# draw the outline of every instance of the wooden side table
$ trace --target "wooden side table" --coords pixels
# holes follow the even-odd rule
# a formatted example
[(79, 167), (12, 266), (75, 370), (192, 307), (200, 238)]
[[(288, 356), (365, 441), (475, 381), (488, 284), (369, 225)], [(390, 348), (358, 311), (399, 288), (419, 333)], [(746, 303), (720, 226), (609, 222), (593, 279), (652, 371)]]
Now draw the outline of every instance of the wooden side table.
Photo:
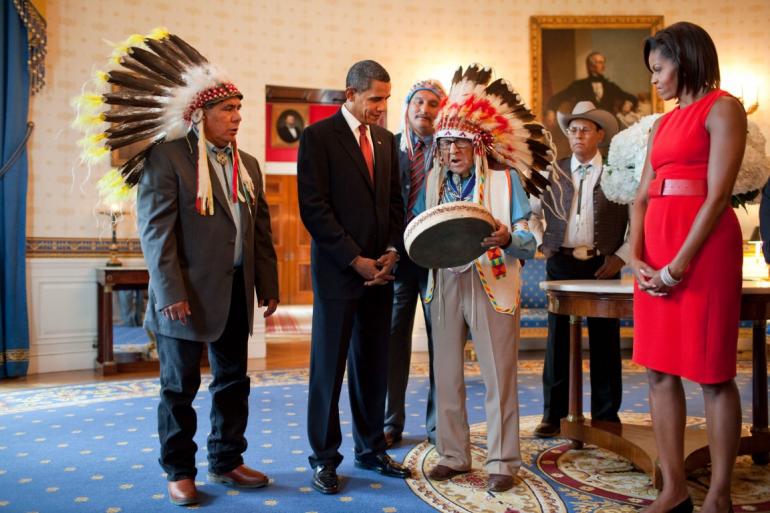
[[(607, 449), (628, 459), (636, 466), (651, 475), (654, 485), (660, 489), (662, 483), (657, 461), (657, 451), (651, 427), (598, 421), (586, 421), (583, 415), (581, 335), (583, 317), (633, 318), (633, 283), (619, 280), (563, 280), (559, 281), (544, 281), (540, 285), (548, 294), (548, 312), (570, 316), (570, 363), (568, 416), (561, 420), (561, 434), (571, 440), (574, 448), (581, 448), (585, 442)], [(739, 454), (750, 454), (757, 464), (767, 464), (770, 459), (770, 432), (768, 428), (768, 397), (766, 331), (766, 319), (770, 318), (770, 283), (743, 281), (741, 319), (753, 321), (752, 427), (741, 439)], [(688, 474), (707, 465), (710, 461), (705, 429), (687, 428), (685, 435), (685, 470)]]
[(98, 267), (97, 272), (97, 305), (98, 313), (96, 370), (102, 375), (110, 375), (123, 371), (158, 370), (158, 363), (149, 361), (144, 362), (118, 363), (114, 357), (113, 344), (113, 323), (112, 294), (113, 290), (146, 290), (149, 282), (149, 275), (147, 269), (143, 267)]

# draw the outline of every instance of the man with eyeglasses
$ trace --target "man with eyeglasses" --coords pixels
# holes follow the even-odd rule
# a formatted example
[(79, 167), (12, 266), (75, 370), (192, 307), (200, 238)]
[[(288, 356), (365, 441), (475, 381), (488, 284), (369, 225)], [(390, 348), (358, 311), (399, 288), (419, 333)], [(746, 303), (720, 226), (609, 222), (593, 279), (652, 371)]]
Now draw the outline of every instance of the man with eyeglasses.
[[(434, 344), (434, 369), (437, 394), (437, 421), (436, 444), (440, 459), (427, 475), (431, 481), (444, 481), (472, 470), (470, 434), (466, 410), (463, 349), (471, 332), (486, 390), (487, 454), (485, 465), (488, 491), (495, 493), (509, 491), (521, 465), (517, 384), (517, 369), (519, 329), (520, 260), (534, 257), (537, 242), (527, 228), (530, 206), (519, 176), (509, 165), (518, 155), (509, 150), (516, 142), (525, 147), (545, 148), (544, 144), (536, 144), (529, 129), (519, 130), (521, 118), (531, 120), (528, 109), (517, 103), (519, 97), (504, 83), (497, 81), (486, 87), (492, 71), (471, 66), (462, 74), (462, 68), (455, 73), (453, 86), (436, 122), (437, 154), (425, 188), (425, 204), (428, 208), (460, 202), (471, 202), (487, 208), (497, 225), (481, 243), (485, 251), (477, 258), (457, 267), (433, 269), (429, 271), (426, 300), (430, 305)], [(531, 159), (545, 159), (539, 155), (526, 155)], [(544, 130), (535, 130), (543, 138)]]
[[(412, 335), (418, 298), (421, 303), (426, 330), (429, 356), (429, 390), (426, 407), (425, 427), (429, 443), (435, 443), (436, 418), (433, 364), (433, 348), (429, 307), (424, 301), (428, 271), (411, 260), (403, 247), (399, 247), (400, 260), (395, 271), (394, 294), (388, 350), (387, 390), (384, 435), (388, 448), (401, 440), (405, 424), (405, 396), (408, 383), (412, 345)], [(422, 212), (416, 209), (417, 199), (424, 191), (425, 180), (433, 154), (434, 121), (439, 111), (440, 102), (446, 95), (442, 85), (436, 80), (429, 79), (416, 82), (410, 89), (405, 100), (405, 110), (403, 130), (394, 138), (399, 149), (398, 154), (402, 198), (405, 209), (404, 221), (405, 225)]]
[[(532, 217), (529, 224), (538, 242), (538, 248), (547, 258), (547, 280), (586, 279), (617, 279), (621, 269), (628, 260), (629, 250), (626, 235), (629, 216), (628, 207), (610, 202), (599, 187), (603, 164), (599, 146), (606, 146), (618, 130), (616, 118), (610, 112), (596, 108), (591, 101), (578, 102), (570, 115), (558, 113), (559, 125), (569, 139), (572, 155), (556, 163), (566, 174), (551, 176), (560, 187), (552, 186), (540, 200), (532, 200)], [(622, 395), (619, 319), (588, 318), (591, 388), (591, 414), (593, 420), (619, 422), (618, 412)], [(549, 312), (547, 345), (543, 374), (544, 410), (542, 421), (533, 433), (543, 438), (556, 436), (560, 431), (560, 419), (566, 416), (568, 408), (569, 320), (567, 315), (557, 315)], [(569, 213), (566, 221), (554, 217), (554, 210)]]

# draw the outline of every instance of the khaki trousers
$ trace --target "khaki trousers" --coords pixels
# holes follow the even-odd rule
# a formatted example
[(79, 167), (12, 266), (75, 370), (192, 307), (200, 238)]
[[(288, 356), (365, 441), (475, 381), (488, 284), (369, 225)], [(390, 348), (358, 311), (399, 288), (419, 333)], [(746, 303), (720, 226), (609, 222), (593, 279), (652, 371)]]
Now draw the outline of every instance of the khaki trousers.
[(487, 456), (485, 468), (488, 473), (515, 475), (521, 465), (519, 437), (519, 417), (517, 383), (517, 368), (519, 337), (519, 310), (514, 316), (496, 312), (490, 303), (474, 267), (458, 275), (448, 270), (437, 270), (434, 296), (431, 302), (431, 317), (433, 324), (434, 354), (434, 369), (437, 394), (437, 448), (441, 457), (439, 464), (458, 470), (467, 470), (471, 468), (470, 438), (466, 407), (466, 391), (464, 379), (464, 347), (470, 327), (486, 391), (485, 404), (487, 423)]

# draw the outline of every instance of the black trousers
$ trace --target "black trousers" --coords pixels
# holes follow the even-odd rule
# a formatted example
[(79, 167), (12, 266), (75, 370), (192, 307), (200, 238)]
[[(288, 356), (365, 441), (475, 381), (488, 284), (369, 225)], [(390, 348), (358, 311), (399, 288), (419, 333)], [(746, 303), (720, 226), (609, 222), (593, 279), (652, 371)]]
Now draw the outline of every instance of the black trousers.
[(421, 303), (426, 325), (429, 355), (429, 391), (426, 408), (426, 432), (430, 441), (435, 443), (436, 419), (436, 394), (433, 369), (433, 342), (432, 338), (429, 305), (423, 303), (427, 285), (428, 270), (419, 266), (409, 259), (408, 255), (403, 255), (399, 261), (395, 276), (393, 308), (390, 329), (387, 381), (387, 394), (384, 430), (401, 436), (405, 423), (405, 395), (408, 383), (412, 345), (412, 335), (417, 301), (422, 299)]
[[(208, 356), (213, 379), (209, 387), (212, 403), (210, 413), (211, 430), (207, 440), (209, 472), (217, 474), (227, 473), (243, 463), (242, 453), (247, 449), (247, 443), (244, 435), (247, 424), (250, 382), (246, 372), (247, 364), (248, 320), (242, 270), (235, 272), (228, 320), (224, 331), (219, 339), (208, 344)], [(195, 456), (197, 446), (193, 439), (197, 428), (197, 416), (192, 404), (201, 383), (200, 364), (201, 356), (206, 344), (198, 342), (157, 335), (157, 341), (160, 364), (160, 403), (158, 409), (158, 428), (161, 451), (159, 461), (171, 481), (196, 477)]]
[[(591, 396), (591, 418), (598, 420), (617, 421), (622, 397), (622, 389), (620, 343), (620, 321), (616, 319), (588, 318)], [(548, 313), (548, 333), (546, 354), (543, 372), (544, 410), (543, 416), (546, 421), (556, 423), (568, 414), (569, 340), (569, 316)], [(583, 262), (570, 256), (559, 253), (546, 260), (547, 280), (594, 279), (594, 274), (604, 262), (604, 256), (597, 256)]]
[(342, 441), (338, 402), (347, 361), (348, 383), (356, 459), (366, 459), (386, 450), (383, 432), (387, 374), (388, 340), (393, 294), (393, 286), (389, 285), (366, 287), (362, 298), (345, 300), (322, 299), (317, 292), (314, 297), (312, 326), (307, 428), (312, 454), (309, 458), (310, 466), (326, 465), (337, 466), (344, 459), (338, 450)]

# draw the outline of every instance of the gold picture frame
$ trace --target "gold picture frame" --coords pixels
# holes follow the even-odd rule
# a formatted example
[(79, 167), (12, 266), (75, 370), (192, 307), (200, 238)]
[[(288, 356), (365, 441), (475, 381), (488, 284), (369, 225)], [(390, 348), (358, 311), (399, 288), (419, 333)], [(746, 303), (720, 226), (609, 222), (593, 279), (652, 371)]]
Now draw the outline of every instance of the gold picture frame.
[[(601, 53), (606, 58), (606, 79), (618, 85), (623, 93), (635, 96), (634, 104), (626, 104), (622, 97), (616, 96), (612, 104), (608, 94), (602, 103), (614, 106), (596, 105), (617, 114), (623, 114), (622, 109), (632, 108), (641, 115), (663, 111), (663, 102), (657, 97), (649, 80), (649, 72), (643, 62), (643, 41), (664, 27), (664, 17), (659, 15), (630, 16), (530, 16), (531, 73), (531, 109), (558, 139), (562, 136), (555, 119), (555, 111), (569, 112), (576, 101), (593, 99), (574, 95), (576, 83), (588, 81), (588, 56), (592, 53)], [(566, 139), (558, 143), (561, 155)], [(568, 88), (570, 101), (564, 100)]]
[(302, 132), (309, 122), (310, 116), (309, 104), (293, 103), (273, 103), (271, 111), (270, 130), (269, 134), (270, 138), (270, 143), (273, 148), (298, 148), (299, 144), (299, 140)]

